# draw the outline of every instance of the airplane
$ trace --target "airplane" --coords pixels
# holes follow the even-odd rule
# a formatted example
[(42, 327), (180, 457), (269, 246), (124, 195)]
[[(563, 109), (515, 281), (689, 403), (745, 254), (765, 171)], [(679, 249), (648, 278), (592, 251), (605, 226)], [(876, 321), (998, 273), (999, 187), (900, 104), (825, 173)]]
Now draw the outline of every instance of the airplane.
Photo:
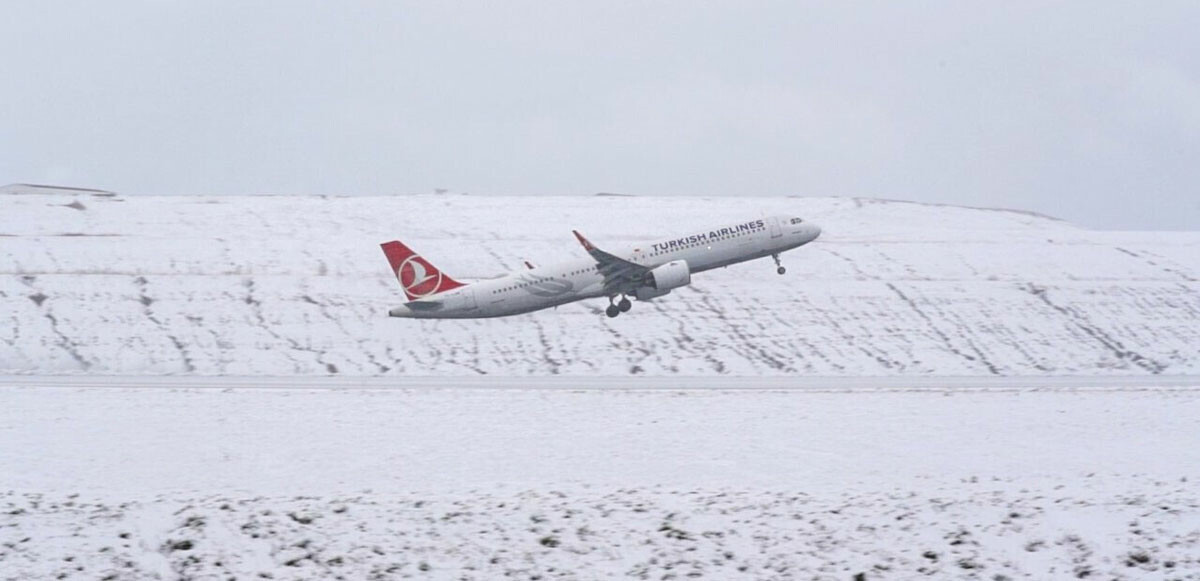
[(786, 272), (778, 255), (816, 240), (822, 231), (817, 225), (793, 216), (770, 216), (649, 243), (643, 243), (611, 252), (599, 249), (576, 230), (572, 232), (590, 257), (556, 265), (540, 267), (525, 260), (523, 269), (495, 278), (463, 283), (446, 274), (398, 240), (381, 243), (383, 251), (409, 302), (389, 310), (391, 317), (426, 319), (453, 319), (502, 317), (532, 312), (586, 299), (605, 297), (610, 301), (604, 313), (612, 319), (632, 308), (630, 297), (642, 302), (656, 299), (690, 283), (693, 274), (742, 262), (772, 256), (780, 276)]

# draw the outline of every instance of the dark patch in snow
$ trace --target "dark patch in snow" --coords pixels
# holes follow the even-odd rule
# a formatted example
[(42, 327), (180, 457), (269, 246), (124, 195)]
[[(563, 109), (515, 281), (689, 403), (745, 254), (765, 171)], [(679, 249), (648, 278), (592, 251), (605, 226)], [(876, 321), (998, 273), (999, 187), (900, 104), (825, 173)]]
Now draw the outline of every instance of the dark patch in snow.
[(178, 541), (168, 541), (165, 548), (169, 551), (189, 551), (195, 546), (191, 540), (180, 540)]

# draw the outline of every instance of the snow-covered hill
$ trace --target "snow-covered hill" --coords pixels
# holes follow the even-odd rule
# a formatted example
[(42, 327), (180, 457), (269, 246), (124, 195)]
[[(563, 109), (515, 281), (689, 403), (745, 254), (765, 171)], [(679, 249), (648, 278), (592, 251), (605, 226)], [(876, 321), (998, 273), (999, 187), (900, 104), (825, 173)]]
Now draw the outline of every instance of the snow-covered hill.
[[(0, 197), (0, 297), (5, 305), (0, 333), (0, 372), (162, 374), (593, 374), (916, 375), (1200, 373), (1200, 233), (1094, 232), (1045, 217), (1019, 212), (860, 199), (808, 198), (483, 197), (466, 195), (370, 197), (278, 196), (136, 196), (14, 188)], [(601, 246), (652, 238), (777, 211), (818, 221), (825, 233), (816, 243), (784, 256), (789, 273), (780, 278), (768, 259), (699, 275), (692, 286), (609, 321), (597, 300), (514, 318), (459, 321), (390, 320), (385, 311), (403, 298), (376, 244), (399, 237), (456, 278), (487, 277), (518, 267), (524, 259), (545, 263), (583, 255), (569, 231), (578, 227)]]

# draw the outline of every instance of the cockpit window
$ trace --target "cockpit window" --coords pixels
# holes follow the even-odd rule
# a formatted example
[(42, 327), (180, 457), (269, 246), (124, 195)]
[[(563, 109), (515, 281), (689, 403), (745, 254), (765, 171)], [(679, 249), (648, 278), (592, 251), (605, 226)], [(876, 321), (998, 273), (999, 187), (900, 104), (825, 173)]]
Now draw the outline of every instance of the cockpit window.
[(803, 221), (802, 219), (797, 217), (798, 218), (791, 218), (789, 223), (793, 225), (802, 223)]

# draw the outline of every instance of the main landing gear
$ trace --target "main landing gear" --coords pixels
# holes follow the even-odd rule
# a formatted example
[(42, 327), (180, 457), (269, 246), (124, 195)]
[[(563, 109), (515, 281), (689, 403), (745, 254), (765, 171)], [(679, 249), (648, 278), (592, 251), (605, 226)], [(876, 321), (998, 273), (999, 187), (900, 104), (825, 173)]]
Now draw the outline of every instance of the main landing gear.
[(777, 274), (782, 275), (786, 273), (786, 269), (781, 263), (780, 259), (779, 254), (772, 254), (772, 258), (777, 266)]
[(610, 304), (606, 309), (605, 313), (610, 318), (614, 318), (623, 312), (627, 312), (631, 309), (632, 303), (628, 298), (622, 296), (621, 300), (614, 304), (612, 301), (613, 297), (610, 297)]

